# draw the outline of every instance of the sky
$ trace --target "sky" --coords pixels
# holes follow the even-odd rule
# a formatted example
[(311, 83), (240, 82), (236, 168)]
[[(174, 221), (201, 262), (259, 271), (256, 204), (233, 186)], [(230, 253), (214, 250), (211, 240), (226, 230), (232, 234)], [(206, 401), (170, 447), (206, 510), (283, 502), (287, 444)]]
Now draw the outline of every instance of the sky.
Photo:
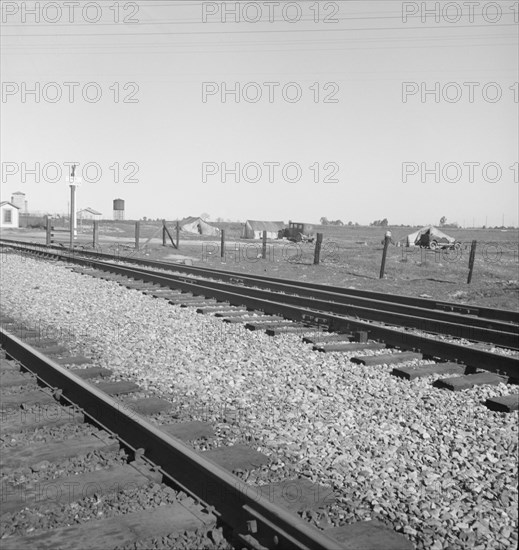
[(77, 163), (77, 207), (92, 207), (111, 219), (113, 198), (125, 199), (125, 218), (176, 218), (207, 213), (211, 219), (302, 221), (315, 224), (323, 217), (367, 224), (386, 217), (391, 224), (438, 224), (441, 216), (465, 226), (519, 225), (518, 2), (400, 2), (390, 1), (212, 2), (161, 0), (132, 2), (2, 2), (1, 55), (1, 200), (9, 200), (13, 191), (25, 192), (30, 211), (64, 213), (69, 207), (70, 164)]

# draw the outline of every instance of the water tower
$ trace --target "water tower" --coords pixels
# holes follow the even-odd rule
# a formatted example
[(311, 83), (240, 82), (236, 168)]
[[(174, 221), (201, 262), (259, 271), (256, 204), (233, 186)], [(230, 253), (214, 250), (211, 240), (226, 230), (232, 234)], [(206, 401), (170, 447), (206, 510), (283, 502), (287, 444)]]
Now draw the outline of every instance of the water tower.
[(113, 202), (113, 219), (116, 220), (124, 220), (125, 218), (124, 214), (125, 206), (125, 201), (122, 199), (114, 199)]
[(25, 193), (21, 192), (16, 192), (12, 194), (11, 199), (11, 203), (18, 207), (20, 210), (20, 212), (26, 212), (26, 205), (27, 201), (25, 199)]

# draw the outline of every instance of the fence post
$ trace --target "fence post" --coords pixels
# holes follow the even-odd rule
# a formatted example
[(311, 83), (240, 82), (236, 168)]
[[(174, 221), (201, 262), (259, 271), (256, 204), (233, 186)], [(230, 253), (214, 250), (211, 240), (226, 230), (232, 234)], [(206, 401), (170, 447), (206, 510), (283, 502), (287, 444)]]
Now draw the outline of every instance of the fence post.
[(98, 220), (93, 220), (93, 248), (97, 249), (98, 245)]
[(48, 215), (46, 218), (46, 245), (50, 245), (52, 241), (51, 236), (51, 219)]
[(164, 219), (162, 222), (163, 226), (162, 227), (162, 246), (166, 246), (166, 223)]
[(136, 221), (135, 228), (135, 250), (139, 250), (140, 229), (140, 222), (138, 221)]
[(220, 247), (221, 251), (221, 258), (224, 258), (225, 256), (225, 230), (222, 229), (221, 232), (221, 243)]
[(382, 260), (379, 278), (383, 280), (385, 273), (385, 268), (388, 248), (391, 238), (390, 236), (386, 235), (384, 241), (384, 246)]
[(176, 226), (176, 248), (178, 251), (179, 247), (179, 235), (180, 227), (179, 222), (177, 219)]
[(316, 237), (316, 241), (314, 253), (314, 265), (318, 265), (320, 262), (320, 256), (323, 237), (323, 233), (317, 233)]
[(267, 231), (265, 230), (263, 231), (262, 240), (262, 259), (266, 259), (267, 251)]
[(469, 259), (469, 273), (468, 275), (467, 284), (470, 284), (472, 280), (473, 271), (475, 260), (477, 241), (473, 239), (471, 246), (470, 254)]

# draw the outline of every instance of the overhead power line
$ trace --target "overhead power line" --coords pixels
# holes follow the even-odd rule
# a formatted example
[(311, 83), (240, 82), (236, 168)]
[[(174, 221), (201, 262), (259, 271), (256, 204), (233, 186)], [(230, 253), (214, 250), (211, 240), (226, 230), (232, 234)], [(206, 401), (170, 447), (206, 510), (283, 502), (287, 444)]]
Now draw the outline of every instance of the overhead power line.
[(496, 24), (494, 25), (458, 25), (455, 27), (440, 26), (430, 27), (425, 26), (419, 27), (409, 27), (405, 26), (393, 27), (379, 27), (338, 29), (332, 28), (322, 29), (282, 29), (260, 30), (234, 31), (197, 31), (175, 32), (145, 32), (137, 33), (133, 32), (113, 33), (96, 33), (45, 34), (45, 33), (16, 35), (12, 34), (2, 35), (5, 37), (48, 37), (53, 38), (87, 36), (102, 36), (106, 37), (115, 36), (119, 37), (130, 36), (148, 36), (207, 35), (241, 35), (281, 33), (283, 34), (304, 32), (309, 33), (354, 32), (369, 31), (418, 30), (437, 30), (467, 28), (485, 28), (490, 29), (508, 27), (518, 27), (514, 24)]

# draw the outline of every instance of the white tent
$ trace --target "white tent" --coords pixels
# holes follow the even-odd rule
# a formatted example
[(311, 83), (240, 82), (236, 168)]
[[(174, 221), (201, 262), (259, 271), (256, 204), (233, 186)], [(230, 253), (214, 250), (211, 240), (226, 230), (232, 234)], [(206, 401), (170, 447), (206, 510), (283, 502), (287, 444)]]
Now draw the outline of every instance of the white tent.
[(180, 221), (179, 224), (180, 230), (190, 233), (208, 236), (218, 236), (220, 232), (219, 229), (209, 224), (199, 217), (189, 217)]
[(455, 239), (447, 235), (432, 225), (424, 227), (417, 231), (406, 236), (406, 247), (418, 246), (429, 247), (432, 242), (443, 244), (451, 244), (455, 242)]

